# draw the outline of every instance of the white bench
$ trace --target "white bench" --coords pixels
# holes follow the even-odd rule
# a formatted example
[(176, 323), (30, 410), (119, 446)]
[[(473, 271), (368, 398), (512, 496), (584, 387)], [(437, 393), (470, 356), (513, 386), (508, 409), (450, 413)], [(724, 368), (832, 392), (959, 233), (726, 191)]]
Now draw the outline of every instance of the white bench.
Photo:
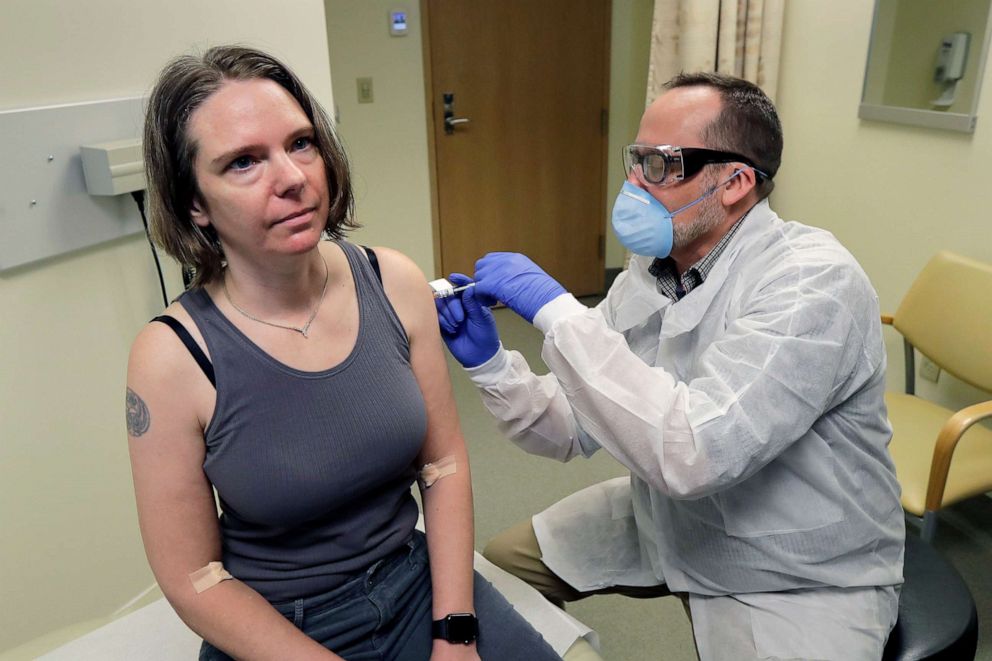
[[(148, 605), (108, 622), (97, 620), (51, 634), (0, 656), (0, 660), (39, 659), (43, 661), (187, 661), (197, 658), (201, 640), (178, 617), (164, 598), (160, 597)], [(570, 615), (552, 605), (526, 583), (493, 565), (476, 552), (475, 569), (491, 582), (544, 637), (560, 656), (581, 638), (598, 651), (599, 645), (597, 634)], [(585, 643), (579, 644), (588, 651)]]

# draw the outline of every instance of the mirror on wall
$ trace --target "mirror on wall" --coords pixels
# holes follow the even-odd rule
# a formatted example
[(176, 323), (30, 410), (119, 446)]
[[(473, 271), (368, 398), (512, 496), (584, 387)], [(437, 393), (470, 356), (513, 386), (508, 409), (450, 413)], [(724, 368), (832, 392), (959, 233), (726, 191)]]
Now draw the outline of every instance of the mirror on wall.
[(980, 86), (988, 51), (990, 35), (990, 0), (876, 0), (862, 98), (858, 113), (860, 118), (968, 132), (973, 132), (976, 124)]

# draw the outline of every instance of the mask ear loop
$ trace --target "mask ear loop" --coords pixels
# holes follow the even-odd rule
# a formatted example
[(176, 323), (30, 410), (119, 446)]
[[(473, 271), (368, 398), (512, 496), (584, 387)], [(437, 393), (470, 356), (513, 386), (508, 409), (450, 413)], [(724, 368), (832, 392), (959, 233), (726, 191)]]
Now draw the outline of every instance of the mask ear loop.
[(725, 186), (730, 183), (733, 179), (742, 174), (745, 170), (745, 168), (737, 168), (728, 179), (721, 184), (718, 188)]
[(737, 169), (732, 175), (722, 182), (711, 187), (699, 197), (695, 200), (671, 212), (670, 214), (673, 218), (677, 214), (690, 208), (700, 203), (720, 188), (731, 181), (743, 172), (743, 169)]

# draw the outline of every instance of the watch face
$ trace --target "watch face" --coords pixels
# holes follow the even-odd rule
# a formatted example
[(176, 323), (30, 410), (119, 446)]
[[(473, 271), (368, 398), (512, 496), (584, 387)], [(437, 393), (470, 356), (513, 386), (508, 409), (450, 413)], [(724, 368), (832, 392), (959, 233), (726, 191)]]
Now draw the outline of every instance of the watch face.
[(470, 642), (476, 640), (478, 633), (478, 626), (476, 617), (470, 614), (453, 614), (446, 617), (448, 625), (447, 628), (447, 639), (450, 641), (461, 641)]

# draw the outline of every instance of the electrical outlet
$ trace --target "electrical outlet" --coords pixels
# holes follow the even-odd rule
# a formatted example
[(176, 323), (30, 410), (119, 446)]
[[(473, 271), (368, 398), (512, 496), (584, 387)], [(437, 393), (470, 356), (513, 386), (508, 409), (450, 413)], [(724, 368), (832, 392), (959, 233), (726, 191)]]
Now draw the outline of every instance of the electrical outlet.
[(372, 103), (374, 99), (373, 90), (373, 79), (370, 77), (356, 78), (358, 103)]
[(937, 384), (941, 370), (938, 365), (923, 355), (920, 364), (919, 373), (920, 377)]

